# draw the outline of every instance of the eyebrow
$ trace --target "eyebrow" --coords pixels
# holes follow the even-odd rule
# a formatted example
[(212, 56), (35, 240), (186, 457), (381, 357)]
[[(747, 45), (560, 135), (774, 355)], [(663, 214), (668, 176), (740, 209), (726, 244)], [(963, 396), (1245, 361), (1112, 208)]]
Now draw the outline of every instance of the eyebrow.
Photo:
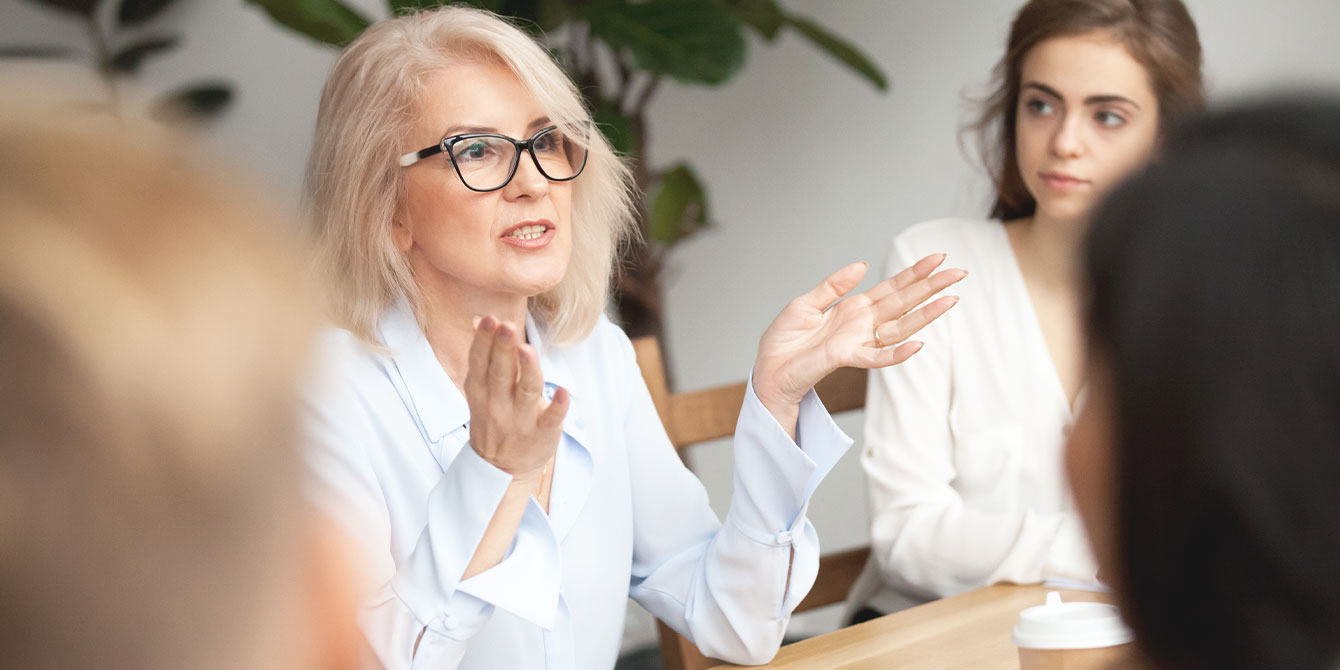
[[(1137, 109), (1141, 109), (1140, 105), (1134, 101), (1126, 97), (1114, 94), (1106, 94), (1086, 97), (1082, 102), (1086, 105), (1091, 105), (1117, 102), (1129, 104)], [(1030, 81), (1023, 84), (1022, 89), (1033, 88), (1038, 90), (1059, 100), (1065, 100), (1063, 96), (1053, 88), (1038, 82)]]
[[(479, 133), (496, 134), (502, 134), (497, 128), (489, 126), (474, 126), (462, 124), (458, 124), (450, 127), (441, 135), (444, 137), (450, 137), (455, 135)], [(526, 127), (528, 131), (533, 131), (551, 124), (550, 118), (546, 116), (541, 116), (530, 122)]]

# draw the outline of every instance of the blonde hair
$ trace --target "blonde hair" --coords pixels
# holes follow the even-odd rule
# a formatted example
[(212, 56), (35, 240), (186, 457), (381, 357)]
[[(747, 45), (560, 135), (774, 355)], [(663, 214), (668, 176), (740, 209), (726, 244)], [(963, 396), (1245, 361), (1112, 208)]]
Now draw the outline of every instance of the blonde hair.
[(569, 134), (588, 137), (589, 157), (583, 174), (573, 182), (574, 251), (565, 276), (552, 290), (532, 298), (530, 308), (556, 345), (572, 344), (589, 334), (606, 305), (614, 264), (623, 242), (634, 234), (631, 174), (595, 126), (574, 85), (546, 50), (518, 28), (487, 11), (453, 6), (398, 16), (374, 24), (344, 50), (324, 86), (306, 178), (305, 208), (315, 228), (319, 262), (342, 282), (330, 291), (330, 306), (338, 323), (373, 345), (378, 318), (393, 300), (407, 297), (422, 322), (422, 301), (406, 257), (394, 247), (391, 235), (393, 219), (406, 190), (399, 156), (422, 147), (409, 146), (417, 100), (422, 97), (428, 76), (456, 63), (495, 61), (508, 67), (556, 125), (577, 131)]
[(275, 651), (283, 649), (289, 601), (301, 574), (297, 391), (317, 315), (300, 288), (301, 271), (275, 235), (286, 226), (248, 190), (219, 184), (215, 175), (158, 149), (167, 140), (156, 133), (88, 117), (37, 120), (25, 113), (0, 109), (0, 348), (0, 587), (0, 666), (22, 668), (276, 667)]

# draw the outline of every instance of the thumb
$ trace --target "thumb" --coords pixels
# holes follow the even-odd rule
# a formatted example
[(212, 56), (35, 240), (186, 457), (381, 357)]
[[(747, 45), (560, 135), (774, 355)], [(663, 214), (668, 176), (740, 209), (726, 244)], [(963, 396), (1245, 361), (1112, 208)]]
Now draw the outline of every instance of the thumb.
[(801, 297), (801, 302), (818, 310), (823, 310), (857, 286), (865, 275), (868, 269), (868, 264), (864, 261), (859, 261), (843, 267), (828, 276), (816, 287)]

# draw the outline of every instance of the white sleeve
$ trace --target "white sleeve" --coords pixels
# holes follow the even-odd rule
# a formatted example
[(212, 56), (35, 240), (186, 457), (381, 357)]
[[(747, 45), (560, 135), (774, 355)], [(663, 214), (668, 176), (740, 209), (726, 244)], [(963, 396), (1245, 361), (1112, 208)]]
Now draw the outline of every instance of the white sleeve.
[(366, 599), (360, 611), (360, 624), (381, 665), (389, 670), (451, 669), (459, 666), (470, 640), (498, 606), (550, 627), (559, 592), (558, 545), (543, 513), (532, 499), (508, 553), (498, 565), (468, 579), (460, 580), (512, 478), (482, 459), (466, 444), (429, 494), (427, 522), (412, 552), (397, 564), (391, 554), (391, 530), (386, 495), (378, 475), (377, 458), (395, 450), (381, 450), (377, 441), (387, 439), (347, 375), (337, 375), (306, 396), (307, 494), (316, 507), (344, 526), (363, 548)]
[(794, 442), (757, 399), (750, 381), (735, 433), (734, 491), (724, 525), (715, 518), (702, 485), (683, 465), (670, 444), (629, 348), (630, 406), (626, 427), (634, 510), (634, 537), (631, 596), (669, 626), (689, 638), (707, 656), (745, 665), (763, 664), (775, 656), (792, 611), (812, 586), (817, 573), (819, 550), (817, 535), (805, 512), (811, 493), (852, 442), (836, 426), (812, 390), (802, 402)]
[[(949, 422), (954, 403), (953, 370), (950, 329), (956, 327), (953, 312), (926, 327), (924, 348), (904, 364), (871, 372), (868, 383), (862, 463), (868, 480), (872, 549), (884, 581), (901, 591), (935, 599), (996, 582), (1033, 583), (1053, 576), (1092, 581), (1096, 572), (1079, 519), (1073, 513), (1001, 512), (967, 508), (953, 484), (957, 476), (954, 439)], [(886, 273), (912, 264), (918, 256), (899, 238), (887, 259)]]

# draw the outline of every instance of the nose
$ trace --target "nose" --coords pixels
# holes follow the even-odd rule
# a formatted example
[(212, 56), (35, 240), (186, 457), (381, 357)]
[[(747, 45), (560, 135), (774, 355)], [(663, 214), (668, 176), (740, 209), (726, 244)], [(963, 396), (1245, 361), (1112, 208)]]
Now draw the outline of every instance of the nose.
[(539, 170), (537, 165), (528, 151), (521, 151), (516, 172), (511, 180), (503, 189), (504, 196), (510, 200), (525, 197), (541, 197), (547, 193), (550, 182)]
[(1050, 150), (1055, 156), (1063, 158), (1073, 158), (1083, 154), (1084, 146), (1082, 134), (1082, 114), (1067, 114), (1062, 119), (1060, 123), (1056, 128), (1051, 139)]

